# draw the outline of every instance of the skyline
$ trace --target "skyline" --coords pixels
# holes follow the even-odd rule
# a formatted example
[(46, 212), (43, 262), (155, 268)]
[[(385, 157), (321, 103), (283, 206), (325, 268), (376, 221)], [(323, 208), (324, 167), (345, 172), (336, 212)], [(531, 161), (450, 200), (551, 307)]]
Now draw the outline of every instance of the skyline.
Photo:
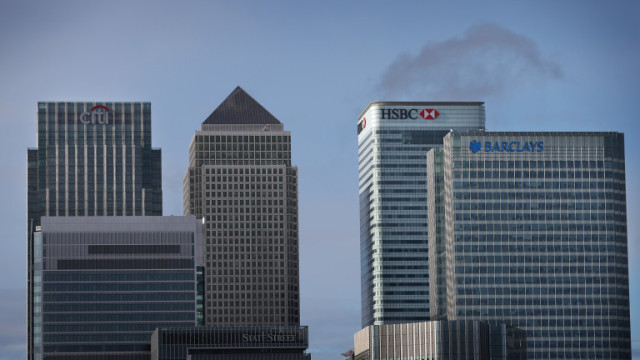
[[(635, 183), (640, 175), (640, 149), (634, 146), (640, 90), (639, 4), (628, 0), (609, 4), (582, 1), (523, 3), (502, 2), (439, 4), (408, 2), (393, 6), (380, 2), (327, 3), (302, 5), (292, 2), (265, 3), (246, 1), (230, 4), (219, 2), (134, 2), (89, 3), (32, 1), (0, 4), (0, 62), (1, 154), (5, 170), (2, 175), (2, 225), (5, 230), (0, 249), (0, 321), (6, 324), (0, 332), (0, 359), (22, 358), (26, 329), (18, 328), (24, 324), (26, 251), (24, 228), (26, 213), (26, 149), (36, 147), (37, 101), (151, 101), (154, 148), (162, 149), (164, 215), (182, 215), (182, 179), (188, 164), (188, 145), (194, 131), (236, 86), (240, 86), (286, 125), (292, 136), (292, 163), (299, 167), (301, 306), (301, 324), (310, 326), (310, 352), (315, 359), (333, 359), (349, 347), (353, 334), (360, 329), (360, 287), (356, 124), (360, 113), (373, 101), (485, 101), (487, 131), (621, 131), (627, 136), (626, 157), (631, 319), (638, 319), (640, 266), (632, 261), (640, 254), (638, 225), (640, 195)], [(639, 324), (632, 321), (632, 349), (640, 357)]]

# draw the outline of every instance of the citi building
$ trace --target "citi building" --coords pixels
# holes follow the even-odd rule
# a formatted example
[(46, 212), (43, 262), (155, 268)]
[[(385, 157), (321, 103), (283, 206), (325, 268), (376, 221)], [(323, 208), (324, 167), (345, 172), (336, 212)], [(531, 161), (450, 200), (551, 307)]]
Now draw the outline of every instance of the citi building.
[(42, 216), (152, 216), (162, 215), (161, 152), (151, 146), (151, 104), (147, 102), (39, 102), (37, 110), (38, 126), (38, 146), (27, 152), (27, 198), (28, 290), (27, 336), (28, 358), (32, 360), (34, 344), (40, 347), (42, 339), (33, 335), (42, 331), (40, 317), (34, 315), (34, 311), (42, 311), (41, 297), (34, 296), (34, 280), (41, 280), (42, 272), (34, 267), (34, 234), (40, 225)]
[(362, 326), (423, 321), (430, 320), (429, 294), (432, 289), (429, 277), (429, 246), (427, 217), (426, 154), (430, 149), (442, 147), (443, 137), (451, 130), (476, 130), (485, 128), (485, 113), (483, 102), (372, 102), (360, 116), (357, 127), (358, 141), (361, 263)]

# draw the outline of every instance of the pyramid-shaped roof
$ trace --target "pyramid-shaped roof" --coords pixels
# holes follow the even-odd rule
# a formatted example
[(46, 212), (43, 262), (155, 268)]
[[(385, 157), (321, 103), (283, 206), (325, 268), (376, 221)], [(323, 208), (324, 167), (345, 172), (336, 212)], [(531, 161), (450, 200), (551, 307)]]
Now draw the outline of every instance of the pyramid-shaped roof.
[(282, 123), (271, 114), (261, 105), (249, 95), (239, 86), (209, 115), (209, 116), (202, 124), (280, 124)]

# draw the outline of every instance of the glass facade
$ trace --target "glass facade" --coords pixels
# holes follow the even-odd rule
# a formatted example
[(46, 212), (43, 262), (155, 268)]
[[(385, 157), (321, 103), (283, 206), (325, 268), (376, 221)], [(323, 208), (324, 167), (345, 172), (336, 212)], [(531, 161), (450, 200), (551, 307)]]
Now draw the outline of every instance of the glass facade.
[(484, 129), (485, 116), (483, 103), (375, 102), (370, 104), (360, 117), (358, 124), (360, 221), (362, 326), (430, 320), (429, 295), (430, 287), (429, 280), (426, 167), (426, 155), (428, 150), (442, 146), (442, 139), (450, 129)]
[(152, 338), (151, 360), (182, 360), (186, 359), (221, 360), (310, 360), (312, 355), (305, 353), (309, 343), (307, 327), (285, 326), (270, 327), (260, 326), (258, 327), (226, 327), (204, 328), (159, 328), (154, 331)]
[[(631, 359), (626, 213), (624, 138), (620, 133), (537, 133), (453, 132), (445, 137), (443, 152), (430, 154), (430, 167), (438, 157), (442, 157), (444, 187), (441, 193), (444, 215), (443, 243), (446, 280), (441, 291), (446, 294), (446, 313), (450, 319), (502, 320), (527, 331), (528, 359)], [(436, 172), (429, 172), (429, 187), (435, 186)], [(439, 218), (429, 217), (430, 224)]]
[(39, 102), (37, 111), (38, 123), (38, 147), (27, 152), (27, 182), (28, 304), (28, 358), (32, 360), (33, 338), (33, 283), (34, 241), (33, 234), (42, 216), (162, 216), (161, 151), (151, 147), (151, 104), (146, 102)]
[(291, 165), (291, 136), (282, 124), (238, 86), (229, 96), (205, 121), (190, 143), (190, 164), (184, 179), (184, 214), (203, 218), (205, 226), (205, 325), (210, 326), (300, 325), (298, 241), (297, 169)]
[(202, 223), (191, 217), (42, 217), (41, 231), (35, 233), (34, 294), (34, 358), (43, 360), (64, 359), (148, 359), (150, 355), (150, 336), (157, 326), (195, 326), (198, 294), (196, 269), (202, 262), (201, 244)]
[(503, 323), (491, 324), (479, 321), (459, 320), (457, 321), (433, 321), (383, 325), (372, 325), (364, 328), (354, 335), (354, 360), (429, 360), (452, 359), (463, 360), (526, 360), (526, 337), (524, 331), (510, 327)]

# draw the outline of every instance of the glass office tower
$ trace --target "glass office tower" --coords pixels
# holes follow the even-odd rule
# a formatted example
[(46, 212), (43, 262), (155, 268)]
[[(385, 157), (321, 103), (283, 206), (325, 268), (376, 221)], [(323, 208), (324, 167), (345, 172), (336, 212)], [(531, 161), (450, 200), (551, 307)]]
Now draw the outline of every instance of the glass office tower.
[(484, 129), (485, 123), (484, 105), (480, 102), (375, 102), (370, 104), (360, 116), (358, 124), (361, 270), (362, 326), (430, 320), (429, 297), (429, 281), (426, 168), (426, 152), (432, 148), (442, 146), (442, 139), (450, 129)]
[(189, 166), (184, 179), (184, 215), (193, 215), (204, 220), (205, 228), (206, 282), (206, 326), (265, 326), (300, 325), (298, 239), (297, 168), (291, 165), (291, 135), (280, 122), (238, 86), (202, 124), (191, 141)]
[(38, 121), (38, 148), (28, 149), (27, 232), (28, 254), (28, 300), (27, 329), (28, 358), (32, 360), (33, 336), (33, 234), (42, 216), (127, 216), (162, 215), (161, 152), (151, 147), (151, 105), (147, 102), (39, 102), (37, 111)]
[[(444, 272), (445, 311), (450, 320), (502, 320), (527, 332), (528, 359), (631, 359), (627, 242), (624, 137), (622, 133), (480, 132), (453, 132), (445, 136), (443, 152), (431, 151), (429, 158), (429, 188), (437, 191), (436, 177), (444, 176), (440, 194), (444, 220), (443, 239), (429, 239), (444, 244), (445, 257), (439, 256)], [(434, 227), (438, 217), (429, 215), (429, 224)], [(441, 176), (437, 171), (440, 156)]]
[(192, 216), (150, 217), (42, 217), (40, 229), (34, 235), (34, 359), (39, 360), (99, 360), (104, 359), (145, 360), (151, 357), (151, 335), (156, 327), (193, 326), (197, 325), (197, 312), (198, 286), (197, 267), (202, 265), (202, 222)]

